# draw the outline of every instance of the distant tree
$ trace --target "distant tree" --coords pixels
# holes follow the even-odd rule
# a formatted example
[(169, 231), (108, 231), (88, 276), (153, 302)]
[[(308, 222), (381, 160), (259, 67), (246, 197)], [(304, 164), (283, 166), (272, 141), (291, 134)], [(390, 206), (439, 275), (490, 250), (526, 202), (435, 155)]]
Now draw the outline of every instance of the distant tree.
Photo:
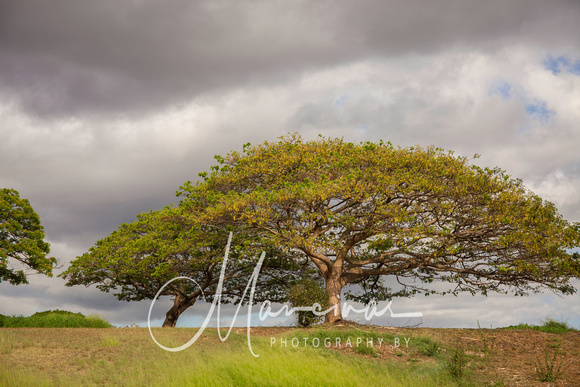
[[(180, 276), (186, 276), (194, 280), (198, 285), (184, 279), (171, 282), (162, 292), (160, 296), (171, 296), (174, 304), (166, 314), (163, 327), (174, 327), (182, 313), (201, 299), (210, 301), (215, 295), (229, 233), (224, 230), (197, 225), (180, 215), (181, 208), (166, 208), (141, 214), (135, 222), (122, 225), (110, 235), (100, 240), (86, 253), (76, 258), (61, 276), (67, 280), (66, 285), (95, 285), (99, 289), (106, 292), (112, 291), (119, 300), (134, 301), (153, 299), (158, 291), (169, 281)], [(223, 291), (224, 301), (236, 302), (240, 300), (259, 258), (259, 250), (252, 245), (249, 238), (240, 239), (241, 235), (234, 234), (234, 241), (231, 247), (225, 274)], [(279, 259), (281, 251), (269, 249), (269, 254), (264, 262), (254, 299), (258, 301), (267, 299), (273, 302), (284, 300), (288, 284), (295, 277), (298, 267), (291, 259)], [(250, 296), (248, 290), (245, 301)]]
[[(395, 148), (389, 143), (349, 143), (339, 139), (323, 138), (305, 143), (298, 135), (289, 135), (276, 142), (244, 147), (243, 152), (231, 152), (226, 157), (216, 156), (218, 163), (209, 173), (200, 174), (205, 179), (195, 184), (187, 181), (180, 191), (199, 224), (237, 227), (261, 237), (263, 242), (300, 251), (311, 260), (324, 280), (328, 297), (328, 305), (338, 311), (326, 314), (326, 323), (342, 319), (340, 307), (341, 291), (348, 284), (359, 284), (363, 294), (347, 294), (351, 298), (365, 302), (419, 293), (432, 294), (442, 293), (506, 291), (510, 288), (520, 295), (546, 288), (565, 294), (576, 292), (568, 280), (580, 275), (579, 255), (570, 250), (580, 246), (580, 229), (563, 219), (554, 206), (526, 189), (521, 180), (512, 178), (499, 168), (482, 168), (471, 164), (469, 160), (435, 148)], [(428, 284), (434, 281), (446, 281), (452, 284), (443, 290)]]
[[(35, 272), (51, 276), (53, 268), (56, 263), (56, 258), (47, 256), (50, 251), (50, 245), (44, 241), (44, 231), (39, 218), (27, 199), (20, 198), (19, 193), (13, 189), (2, 188), (0, 192), (0, 283), (3, 279), (14, 285), (27, 284), (27, 274), (23, 269), (30, 269)], [(10, 259), (17, 262), (25, 268), (15, 268), (10, 264)]]

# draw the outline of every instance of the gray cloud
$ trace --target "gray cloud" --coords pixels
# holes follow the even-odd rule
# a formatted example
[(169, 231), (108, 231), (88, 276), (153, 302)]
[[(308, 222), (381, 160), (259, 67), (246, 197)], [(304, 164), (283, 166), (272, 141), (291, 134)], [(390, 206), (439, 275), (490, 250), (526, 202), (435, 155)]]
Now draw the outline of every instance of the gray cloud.
[[(0, 186), (17, 188), (40, 215), (54, 254), (64, 265), (124, 222), (132, 221), (138, 213), (176, 202), (174, 192), (185, 180), (194, 180), (213, 163), (212, 155), (240, 149), (245, 142), (259, 143), (296, 130), (309, 140), (320, 134), (343, 137), (348, 141), (389, 140), (396, 145), (436, 145), (465, 156), (482, 155), (477, 164), (502, 167), (547, 199), (552, 200), (568, 220), (580, 221), (580, 174), (578, 114), (580, 77), (569, 70), (555, 74), (543, 64), (548, 55), (570, 57), (570, 64), (580, 60), (579, 32), (580, 4), (574, 1), (410, 2), (398, 1), (279, 2), (183, 1), (147, 2), (7, 0), (0, 5)], [(142, 323), (149, 303), (126, 303), (92, 289), (64, 287), (61, 279), (32, 276), (30, 286), (12, 287), (0, 283), (0, 313), (27, 314), (46, 309), (65, 308), (86, 313), (99, 313), (121, 324)], [(519, 299), (493, 296), (484, 301), (470, 297), (404, 300), (405, 310), (429, 313), (424, 322), (429, 326), (475, 325), (469, 319), (481, 312), (481, 323), (497, 325), (520, 322), (501, 314), (510, 309), (521, 319), (543, 319), (545, 312), (533, 312), (533, 305), (539, 304), (552, 315), (576, 311), (577, 296), (548, 301), (542, 296)], [(546, 120), (525, 110), (531, 104), (542, 105), (552, 113)]]
[[(41, 1), (20, 1), (7, 3), (1, 30), (4, 74), (2, 80), (5, 86), (18, 91), (26, 108), (40, 115), (67, 114), (74, 112), (142, 110), (156, 106), (182, 102), (205, 91), (246, 84), (293, 72), (311, 62), (315, 64), (331, 61), (342, 48), (328, 48), (328, 43), (318, 31), (325, 22), (304, 12), (304, 4), (295, 8), (279, 4), (283, 9), (277, 10), (266, 4), (173, 1), (161, 3), (121, 4), (112, 1), (71, 3), (64, 1), (49, 4)], [(297, 20), (304, 24), (301, 29), (294, 28)]]
[(496, 51), (515, 41), (539, 42), (555, 49), (575, 45), (573, 39), (580, 34), (576, 21), (580, 15), (580, 8), (572, 1), (546, 2), (542, 1), (482, 2), (426, 1), (409, 3), (401, 1), (329, 2), (193, 2), (178, 0), (160, 2), (62, 1), (19, 0), (4, 2), (0, 27), (0, 47), (2, 51), (0, 85), (15, 95), (27, 111), (43, 116), (93, 114), (99, 112), (140, 114), (149, 109), (184, 103), (206, 92), (251, 85), (292, 82), (307, 71), (354, 62), (367, 57), (382, 58), (417, 53), (433, 53), (441, 49), (474, 47)]

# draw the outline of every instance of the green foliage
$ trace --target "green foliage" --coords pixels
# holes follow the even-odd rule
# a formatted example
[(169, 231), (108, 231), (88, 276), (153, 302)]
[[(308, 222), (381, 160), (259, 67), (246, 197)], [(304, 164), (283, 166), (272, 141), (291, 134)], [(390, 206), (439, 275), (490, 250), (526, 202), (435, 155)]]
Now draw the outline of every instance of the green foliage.
[(110, 337), (108, 338), (107, 338), (102, 341), (101, 340), (101, 345), (107, 347), (116, 347), (120, 345), (120, 343), (118, 339), (114, 337)]
[[(350, 296), (364, 303), (400, 296), (468, 291), (472, 293), (505, 292), (510, 289), (520, 296), (546, 287), (566, 295), (576, 292), (568, 280), (580, 276), (580, 256), (569, 251), (580, 246), (580, 228), (565, 221), (553, 205), (526, 189), (521, 180), (512, 178), (499, 168), (484, 168), (470, 164), (470, 160), (433, 147), (396, 148), (389, 143), (349, 143), (340, 139), (326, 138), (305, 142), (297, 134), (284, 137), (277, 142), (244, 147), (242, 151), (216, 157), (218, 163), (199, 183), (186, 182), (179, 191), (184, 203), (199, 224), (236, 226), (261, 238), (262, 243), (300, 251), (310, 259), (330, 286), (329, 305), (336, 304), (341, 289), (348, 284), (359, 284), (363, 293)], [(396, 277), (399, 288), (389, 289), (383, 282), (384, 275)], [(436, 290), (428, 285), (435, 280), (452, 283), (446, 290)]]
[[(177, 320), (182, 313), (200, 299), (212, 301), (218, 285), (229, 234), (228, 229), (199, 225), (182, 215), (183, 207), (171, 207), (140, 214), (133, 223), (123, 224), (110, 235), (98, 241), (87, 252), (73, 260), (67, 270), (59, 275), (67, 279), (66, 286), (94, 285), (103, 292), (112, 292), (119, 300), (134, 301), (152, 299), (163, 286), (176, 277), (188, 277), (194, 281), (183, 279), (171, 282), (163, 290), (160, 296), (172, 296), (174, 303), (166, 315), (164, 326), (175, 326)], [(268, 299), (273, 302), (284, 301), (288, 284), (300, 275), (300, 266), (294, 263), (287, 253), (275, 247), (256, 245), (254, 239), (241, 231), (235, 233), (229, 252), (229, 260), (226, 266), (222, 292), (224, 302), (240, 302), (262, 250), (267, 252), (253, 298), (257, 301)], [(244, 303), (248, 300), (247, 294)]]
[(11, 267), (8, 260), (14, 260), (24, 267), (48, 276), (52, 276), (52, 271), (57, 258), (47, 256), (50, 250), (49, 244), (44, 241), (44, 231), (39, 218), (27, 199), (20, 198), (19, 194), (16, 190), (3, 188), (0, 192), (0, 283), (3, 279), (14, 285), (28, 283), (24, 270)]
[[(135, 301), (153, 298), (159, 289), (168, 281), (178, 276), (190, 276), (199, 283), (203, 283), (205, 270), (215, 274), (219, 272), (215, 267), (221, 253), (225, 247), (227, 235), (216, 240), (215, 236), (204, 239), (196, 229), (179, 217), (175, 209), (167, 208), (162, 210), (139, 214), (135, 223), (123, 224), (109, 236), (100, 240), (86, 253), (73, 260), (67, 270), (60, 275), (67, 280), (66, 286), (81, 285), (89, 286), (95, 284), (97, 288), (106, 292), (112, 291), (119, 300)], [(164, 295), (174, 295), (179, 293), (190, 294), (197, 291), (195, 284), (184, 280), (167, 289)]]
[[(317, 281), (310, 279), (304, 279), (291, 286), (288, 292), (288, 301), (292, 307), (312, 307), (315, 302), (321, 305), (321, 310), (324, 310), (328, 300), (328, 297), (326, 292)], [(325, 317), (323, 316), (318, 316), (309, 311), (299, 311), (297, 314), (298, 326), (307, 327), (319, 322)]]
[(361, 345), (354, 348), (355, 353), (363, 355), (369, 355), (374, 357), (378, 357), (379, 355), (377, 351), (374, 347), (374, 346)]
[(468, 360), (467, 356), (463, 347), (455, 347), (452, 351), (447, 363), (448, 368), (450, 372), (453, 376), (457, 378), (461, 378), (464, 374), (466, 365), (467, 367)]
[(502, 329), (530, 329), (543, 332), (549, 333), (553, 333), (558, 334), (566, 332), (574, 332), (578, 330), (569, 326), (566, 322), (554, 320), (554, 319), (549, 318), (540, 326), (523, 323), (506, 327)]
[(501, 329), (506, 329), (510, 330), (517, 329), (529, 329), (540, 330), (536, 328), (540, 328), (537, 326), (532, 325), (525, 323), (521, 323), (517, 325), (506, 326), (508, 327), (504, 327)]
[(481, 327), (478, 319), (477, 324), (481, 340), (482, 342), (482, 353), (487, 354), (491, 353), (495, 340), (495, 336), (491, 336), (489, 340), (487, 335)]
[(108, 328), (112, 327), (110, 323), (98, 316), (89, 316), (87, 317), (80, 313), (75, 313), (67, 311), (55, 310), (51, 310), (36, 313), (28, 317), (20, 316), (4, 316), (0, 315), (0, 327), (5, 327), (9, 328), (22, 327), (49, 328)]
[(538, 379), (543, 382), (553, 382), (560, 378), (565, 371), (570, 367), (570, 364), (566, 365), (562, 364), (558, 359), (559, 350), (560, 350), (559, 344), (554, 351), (553, 356), (550, 357), (550, 353), (547, 347), (544, 351), (544, 357), (541, 359), (536, 359), (535, 362), (536, 369), (535, 369)]
[(565, 322), (561, 321), (557, 321), (553, 319), (547, 319), (539, 328), (538, 330), (549, 333), (562, 333), (566, 332), (577, 331), (577, 330), (571, 327)]
[(433, 357), (440, 355), (442, 351), (440, 344), (436, 341), (428, 337), (414, 339), (416, 343), (418, 352), (426, 356)]

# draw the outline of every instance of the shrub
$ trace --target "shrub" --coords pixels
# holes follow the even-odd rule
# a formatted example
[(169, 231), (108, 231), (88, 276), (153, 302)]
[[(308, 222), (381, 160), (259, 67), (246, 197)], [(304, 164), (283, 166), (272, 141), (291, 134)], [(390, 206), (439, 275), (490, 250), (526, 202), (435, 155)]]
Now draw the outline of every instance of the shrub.
[[(328, 297), (326, 292), (317, 281), (310, 279), (304, 279), (291, 286), (288, 293), (288, 299), (292, 307), (310, 307), (316, 302), (320, 304), (323, 310), (324, 310), (328, 301)], [(298, 325), (303, 327), (307, 327), (319, 322), (325, 317), (323, 316), (318, 316), (309, 311), (297, 311)]]
[(431, 338), (426, 337), (424, 338), (420, 338), (416, 339), (417, 344), (418, 348), (417, 347), (418, 352), (426, 356), (433, 357), (439, 355), (442, 351), (440, 346), (438, 342), (431, 339)]
[(489, 354), (494, 346), (495, 336), (491, 336), (488, 343), (488, 337), (484, 332), (480, 325), (479, 321), (478, 319), (477, 324), (478, 328), (483, 347), (482, 348), (482, 352), (485, 354)]
[(539, 328), (538, 326), (538, 330), (549, 333), (562, 333), (570, 331), (576, 331), (576, 329), (570, 327), (566, 322), (558, 321), (557, 321), (553, 319), (547, 319)]
[(559, 321), (549, 318), (540, 326), (532, 325), (524, 323), (519, 324), (506, 327), (503, 329), (531, 329), (548, 333), (553, 333), (557, 334), (567, 332), (573, 332), (578, 330), (571, 327), (565, 322)]
[(553, 382), (557, 379), (566, 371), (570, 364), (566, 365), (559, 363), (557, 358), (559, 351), (560, 347), (558, 345), (554, 352), (553, 356), (550, 358), (548, 349), (546, 348), (544, 352), (544, 359), (536, 359), (535, 363), (536, 367), (536, 374), (539, 380), (543, 382)]
[(87, 317), (80, 313), (58, 310), (50, 310), (48, 311), (38, 312), (28, 317), (20, 316), (2, 316), (0, 319), (0, 326), (7, 327), (39, 327), (62, 328), (75, 328), (79, 327), (88, 328), (108, 328), (112, 327), (110, 323), (98, 316), (91, 316)]
[(461, 347), (456, 347), (453, 351), (448, 361), (448, 367), (450, 372), (454, 377), (459, 378), (463, 377), (464, 370), (467, 364), (467, 356), (465, 352), (465, 349)]

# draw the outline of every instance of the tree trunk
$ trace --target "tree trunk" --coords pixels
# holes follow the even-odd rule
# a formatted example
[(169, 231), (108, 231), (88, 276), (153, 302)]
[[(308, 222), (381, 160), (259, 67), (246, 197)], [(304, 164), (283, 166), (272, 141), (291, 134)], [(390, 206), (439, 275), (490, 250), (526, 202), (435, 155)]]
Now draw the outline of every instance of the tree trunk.
[(341, 305), (341, 291), (343, 286), (341, 280), (338, 270), (334, 271), (326, 278), (326, 289), (329, 299), (327, 309), (332, 307), (336, 305), (336, 309), (327, 313), (325, 317), (325, 323), (335, 323), (342, 320)]
[(187, 299), (178, 294), (176, 295), (174, 300), (174, 304), (170, 310), (166, 313), (166, 317), (162, 326), (163, 327), (175, 327), (178, 319), (181, 314), (188, 308), (194, 304), (196, 300), (195, 298), (190, 300)]
[(166, 328), (167, 327), (175, 327), (176, 325), (177, 320), (180, 314), (177, 308), (176, 309), (174, 305), (166, 314), (166, 317), (162, 326), (162, 327)]

